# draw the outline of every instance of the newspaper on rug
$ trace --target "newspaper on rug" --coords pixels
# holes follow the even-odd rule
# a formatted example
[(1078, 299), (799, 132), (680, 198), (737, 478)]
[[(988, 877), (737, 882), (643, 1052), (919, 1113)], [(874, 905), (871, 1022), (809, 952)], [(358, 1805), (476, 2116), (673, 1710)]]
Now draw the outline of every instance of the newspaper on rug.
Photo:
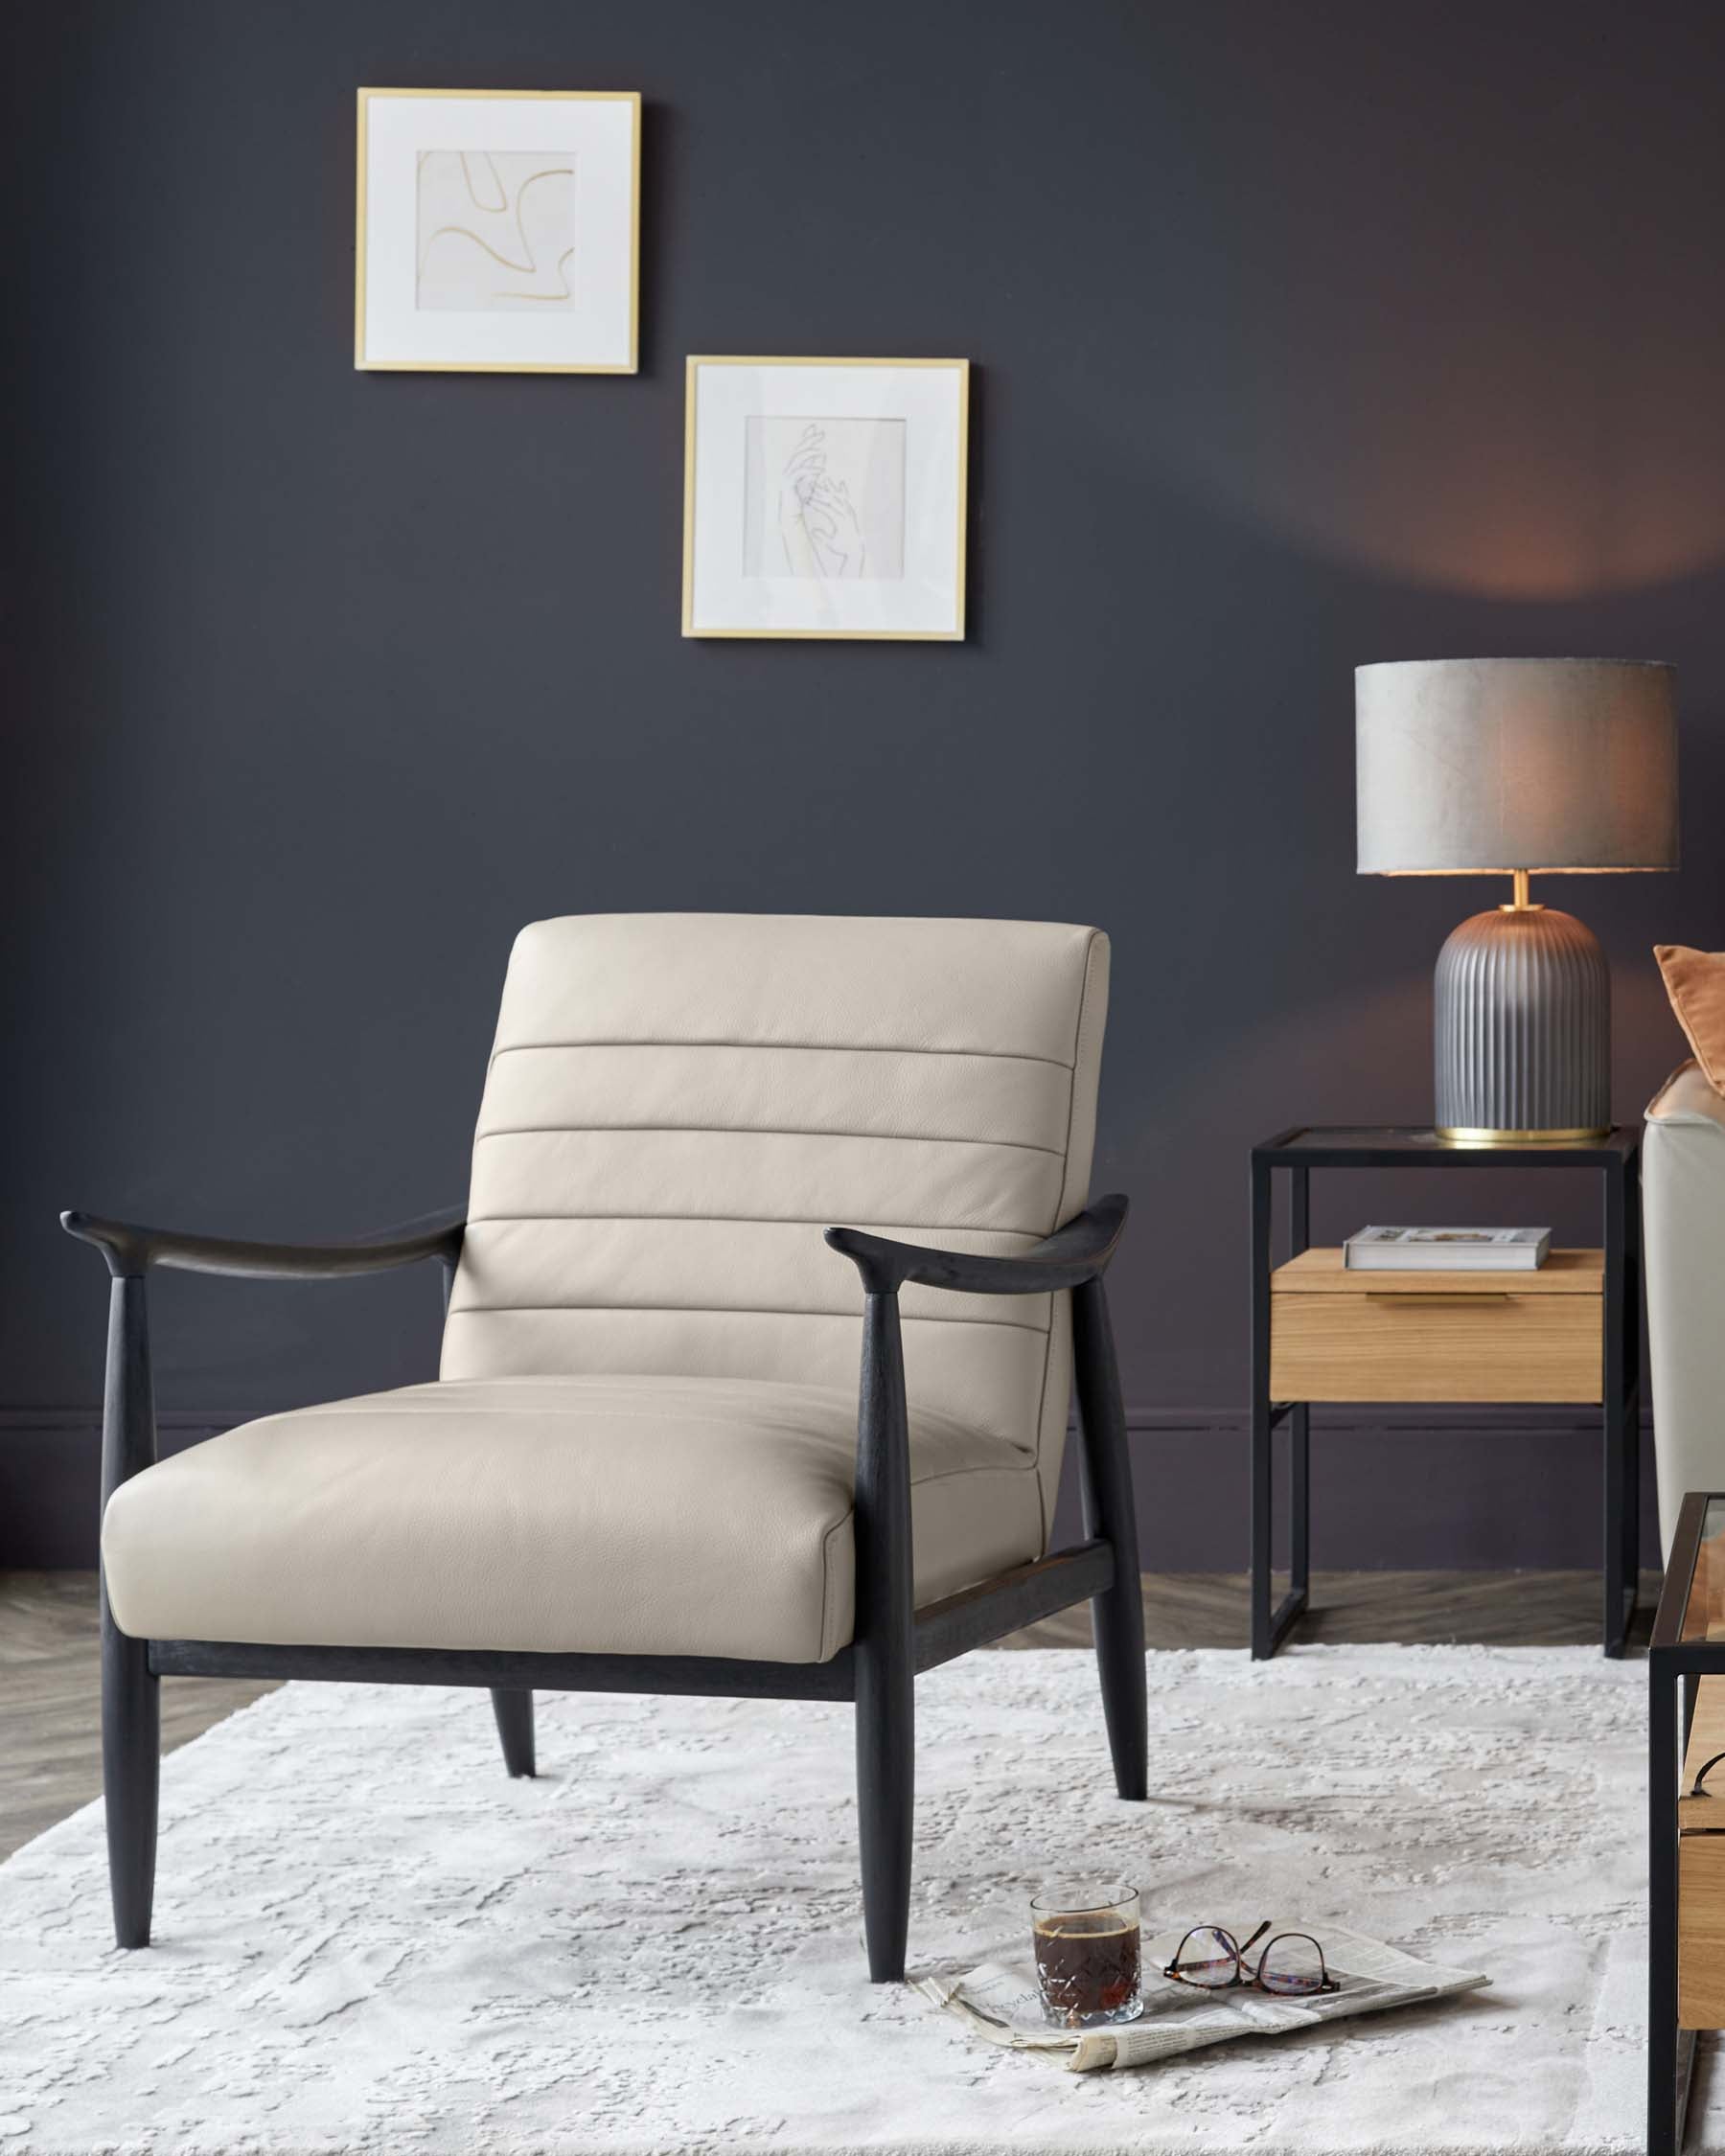
[[(1196, 2049), (1244, 2036), (1279, 2034), (1313, 2030), (1336, 2020), (1442, 1998), (1490, 1984), (1490, 1977), (1428, 1963), (1392, 1946), (1334, 1926), (1275, 1920), (1269, 1935), (1310, 1932), (1321, 1941), (1329, 1974), (1340, 1981), (1340, 1990), (1300, 1998), (1275, 1997), (1253, 1985), (1207, 1992), (1161, 1974), (1185, 1934), (1170, 1931), (1143, 1941), (1143, 2008), (1138, 2020), (1107, 2028), (1072, 2031), (1050, 2027), (1044, 2016), (1033, 1961), (987, 1961), (960, 1976), (917, 1979), (915, 1988), (992, 2043), (1040, 2054), (1075, 2073), (1151, 2065)], [(1244, 1940), (1256, 1927), (1255, 1922), (1226, 1928)]]

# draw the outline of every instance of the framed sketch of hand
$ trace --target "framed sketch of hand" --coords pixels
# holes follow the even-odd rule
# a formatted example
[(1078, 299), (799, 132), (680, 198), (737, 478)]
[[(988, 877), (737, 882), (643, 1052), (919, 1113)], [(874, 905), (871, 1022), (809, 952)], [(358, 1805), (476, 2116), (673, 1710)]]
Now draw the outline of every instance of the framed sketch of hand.
[(687, 361), (683, 633), (688, 636), (962, 639), (964, 628), (965, 496), (968, 412), (967, 360), (770, 358), (695, 356)]

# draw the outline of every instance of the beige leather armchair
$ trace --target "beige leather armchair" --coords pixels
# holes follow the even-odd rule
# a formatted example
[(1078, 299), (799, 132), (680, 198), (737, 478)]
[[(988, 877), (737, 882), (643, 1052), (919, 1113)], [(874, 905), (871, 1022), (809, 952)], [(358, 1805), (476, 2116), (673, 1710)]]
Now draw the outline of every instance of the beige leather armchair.
[[(489, 1688), (510, 1771), (532, 1773), (535, 1687), (854, 1700), (865, 1931), (872, 1977), (903, 1978), (910, 1885), (913, 1674), (1079, 1599), (1092, 1598), (1116, 1788), (1134, 1800), (1146, 1791), (1144, 1668), (1131, 1478), (1101, 1276), (1124, 1223), (1123, 1199), (1086, 1207), (1108, 981), (1108, 940), (1089, 928), (1000, 922), (662, 915), (569, 918), (532, 925), (516, 941), (480, 1112), (468, 1209), (406, 1235), (310, 1250), (206, 1239), (67, 1214), (67, 1228), (103, 1249), (112, 1276), (102, 1534), (104, 1771), (116, 1936), (125, 1947), (150, 1939), (162, 1673), (435, 1682)], [(444, 1265), (447, 1314), (438, 1381), (262, 1419), (156, 1463), (144, 1292), (151, 1264), (275, 1278), (358, 1272), (428, 1258)], [(1083, 1433), (1086, 1541), (1047, 1552), (1075, 1363)]]
[(1642, 1164), (1644, 1251), (1661, 1544), (1668, 1558), (1683, 1496), (1690, 1490), (1725, 1490), (1725, 1103), (1690, 1060), (1672, 1073), (1645, 1112)]

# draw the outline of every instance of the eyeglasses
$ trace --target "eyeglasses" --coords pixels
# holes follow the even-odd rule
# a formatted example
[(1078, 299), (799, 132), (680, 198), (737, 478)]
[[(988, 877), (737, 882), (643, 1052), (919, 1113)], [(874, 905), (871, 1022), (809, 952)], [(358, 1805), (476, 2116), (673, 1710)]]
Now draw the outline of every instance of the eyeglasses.
[(1340, 1991), (1340, 1982), (1329, 1975), (1320, 1944), (1308, 1935), (1288, 1933), (1275, 1936), (1259, 1951), (1255, 1969), (1249, 1974), (1246, 1955), (1271, 1928), (1267, 1920), (1255, 1929), (1242, 1946), (1226, 1929), (1203, 1925), (1187, 1932), (1162, 1973), (1166, 1978), (1208, 1989), (1255, 1986), (1275, 1996), (1299, 1996)]

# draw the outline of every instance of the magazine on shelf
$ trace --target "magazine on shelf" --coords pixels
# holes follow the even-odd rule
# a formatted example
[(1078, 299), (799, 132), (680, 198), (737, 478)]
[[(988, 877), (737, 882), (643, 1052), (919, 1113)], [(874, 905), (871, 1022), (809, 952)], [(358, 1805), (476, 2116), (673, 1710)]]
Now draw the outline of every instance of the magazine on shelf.
[(1551, 1248), (1552, 1230), (1548, 1227), (1368, 1227), (1347, 1239), (1344, 1247), (1346, 1269), (1392, 1271), (1533, 1271), (1545, 1262)]
[[(1160, 1973), (1178, 1949), (1185, 1930), (1173, 1930), (1143, 1941), (1143, 2011), (1132, 2022), (1082, 2031), (1051, 2028), (1044, 2016), (1032, 1956), (984, 1962), (961, 1976), (918, 1979), (914, 1987), (991, 2044), (1028, 2052), (1075, 2073), (1150, 2065), (1210, 2045), (1245, 2036), (1307, 2033), (1345, 2018), (1448, 1997), (1490, 1984), (1488, 1976), (1430, 1963), (1391, 1946), (1333, 1926), (1277, 1919), (1272, 1933), (1305, 1933), (1321, 1939), (1329, 1975), (1341, 1981), (1338, 1991), (1300, 1998), (1274, 1996), (1253, 1986), (1207, 1992)], [(1237, 1938), (1247, 1938), (1256, 1927), (1251, 1923), (1228, 1927)]]

